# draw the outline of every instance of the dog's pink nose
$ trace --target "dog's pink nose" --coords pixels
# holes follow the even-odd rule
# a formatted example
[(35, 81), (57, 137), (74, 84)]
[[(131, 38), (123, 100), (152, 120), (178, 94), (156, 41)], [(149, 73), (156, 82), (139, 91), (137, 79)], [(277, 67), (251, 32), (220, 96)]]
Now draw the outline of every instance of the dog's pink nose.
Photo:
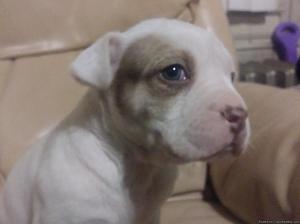
[(244, 108), (240, 107), (226, 106), (224, 110), (221, 111), (221, 115), (231, 124), (231, 129), (233, 133), (237, 134), (242, 131), (245, 127), (245, 123), (248, 116), (247, 112)]

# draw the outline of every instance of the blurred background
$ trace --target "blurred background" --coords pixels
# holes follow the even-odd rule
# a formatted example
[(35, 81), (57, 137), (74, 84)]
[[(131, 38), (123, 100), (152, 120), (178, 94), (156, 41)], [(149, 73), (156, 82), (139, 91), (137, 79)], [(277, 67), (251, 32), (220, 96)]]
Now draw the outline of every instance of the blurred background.
[(299, 62), (299, 44), (300, 4), (300, 0), (222, 0), (223, 6), (227, 14), (236, 49), (240, 67), (241, 74), (240, 78), (242, 81), (264, 83), (269, 85), (273, 85), (281, 87), (288, 87), (293, 86), (299, 83), (295, 69), (296, 63)]

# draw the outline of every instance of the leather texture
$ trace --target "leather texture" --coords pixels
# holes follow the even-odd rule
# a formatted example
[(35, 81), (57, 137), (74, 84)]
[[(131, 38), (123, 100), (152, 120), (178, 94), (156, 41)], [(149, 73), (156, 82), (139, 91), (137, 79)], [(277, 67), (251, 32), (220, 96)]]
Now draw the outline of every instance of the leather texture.
[(157, 0), (149, 1), (129, 0), (125, 1), (121, 0), (104, 1), (92, 0), (65, 0), (61, 1), (57, 0), (51, 1), (30, 0), (26, 1), (10, 0), (3, 0), (0, 4), (1, 11), (0, 24), (1, 30), (0, 34), (1, 44), (1, 53), (0, 58), (14, 57), (31, 54), (59, 51), (83, 47), (93, 42), (100, 36), (109, 30), (122, 30), (145, 18), (156, 17), (175, 17), (183, 11), (190, 0)]
[(204, 191), (205, 187), (206, 178), (207, 170), (207, 164), (204, 162), (194, 162), (188, 164), (180, 165), (178, 171), (178, 176), (175, 183), (173, 191), (173, 195), (176, 195), (181, 194), (186, 192), (203, 191)]
[(3, 60), (1, 61), (0, 59), (0, 97), (2, 96), (2, 92), (4, 92), (5, 91), (7, 79), (9, 75), (12, 68), (12, 62), (9, 60)]
[(5, 181), (3, 174), (1, 174), (0, 177), (0, 191), (1, 191), (4, 185)]
[(0, 168), (6, 176), (16, 160), (21, 156), (31, 143), (35, 141), (42, 132), (54, 125), (71, 111), (78, 101), (84, 92), (84, 88), (75, 82), (68, 73), (68, 65), (74, 58), (78, 52), (69, 52), (62, 54), (54, 54), (35, 57), (28, 57), (14, 61), (12, 69), (6, 80), (5, 89), (0, 99), (0, 144), (1, 148), (0, 155)]
[(237, 159), (231, 159), (227, 158), (214, 162), (211, 168), (211, 174), (216, 191), (222, 203), (234, 213), (238, 217), (248, 223), (256, 223), (260, 220), (292, 220), (296, 221), (300, 219), (300, 139), (300, 122), (299, 118), (300, 112), (300, 91), (288, 89), (284, 90), (276, 88), (252, 84), (240, 84), (239, 89), (249, 108), (249, 112), (252, 129), (252, 136), (248, 150), (246, 153)]
[(181, 198), (177, 200), (168, 201), (162, 208), (161, 223), (164, 224), (197, 224), (201, 223), (210, 224), (222, 224), (237, 223), (240, 222), (227, 213), (221, 205), (217, 203), (209, 203), (202, 200), (199, 196), (193, 195), (189, 198), (186, 194), (185, 198)]

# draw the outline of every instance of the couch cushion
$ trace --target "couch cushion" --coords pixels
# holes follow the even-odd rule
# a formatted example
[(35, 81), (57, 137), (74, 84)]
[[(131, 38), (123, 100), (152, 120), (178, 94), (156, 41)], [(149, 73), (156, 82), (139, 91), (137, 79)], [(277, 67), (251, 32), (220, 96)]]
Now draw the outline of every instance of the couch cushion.
[(252, 129), (252, 137), (248, 151), (238, 159), (228, 158), (216, 161), (212, 164), (211, 175), (216, 192), (224, 205), (240, 218), (249, 223), (255, 223), (259, 220), (300, 220), (300, 214), (300, 118), (300, 92), (296, 90), (285, 90), (252, 84), (243, 84), (238, 88), (248, 104), (251, 125)]
[(4, 184), (4, 175), (3, 177), (2, 173), (0, 173), (0, 193), (2, 189)]
[(0, 61), (0, 99), (2, 95), (3, 90), (4, 91), (6, 84), (7, 79), (9, 74), (10, 74), (10, 71), (12, 67), (12, 62), (9, 60), (4, 60)]
[(14, 0), (1, 0), (0, 5), (1, 10), (0, 17), (0, 25), (1, 29), (0, 36), (0, 58), (16, 57), (18, 56), (52, 51), (59, 51), (77, 48), (85, 46), (96, 40), (99, 36), (108, 31), (113, 30), (122, 30), (145, 18), (156, 17), (176, 17), (187, 7), (189, 0), (154, 0), (150, 1), (130, 0), (116, 0), (108, 1), (90, 0), (79, 0), (75, 1), (71, 0), (56, 1), (40, 0), (28, 0), (24, 1)]
[(190, 198), (188, 195), (184, 195), (184, 197), (177, 200), (173, 198), (166, 203), (163, 207), (161, 213), (161, 224), (197, 224), (201, 223), (210, 224), (221, 224), (238, 223), (238, 221), (234, 218), (222, 207), (218, 204), (211, 203), (204, 201), (198, 196), (192, 195)]
[(78, 53), (76, 52), (66, 53), (24, 58), (16, 60), (13, 63), (0, 99), (0, 168), (6, 175), (13, 165), (15, 161), (23, 152), (29, 144), (33, 142), (41, 131), (57, 122), (68, 113), (70, 112), (83, 94), (85, 89), (74, 81), (69, 75), (68, 67), (70, 63)]
[(178, 177), (176, 181), (174, 186), (173, 193), (174, 195), (179, 194), (196, 191), (200, 192), (204, 190), (205, 186), (206, 176), (207, 166), (206, 162), (192, 162), (192, 163), (181, 165), (179, 167)]

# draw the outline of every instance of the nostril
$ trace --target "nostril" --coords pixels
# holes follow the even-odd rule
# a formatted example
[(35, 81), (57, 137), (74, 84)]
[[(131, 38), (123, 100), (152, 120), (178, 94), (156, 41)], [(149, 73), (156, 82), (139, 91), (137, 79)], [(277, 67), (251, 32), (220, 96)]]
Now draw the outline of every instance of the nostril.
[(242, 117), (238, 114), (229, 114), (226, 119), (227, 120), (231, 123), (239, 123), (242, 119)]
[(231, 123), (238, 124), (243, 123), (246, 119), (248, 115), (245, 109), (241, 108), (242, 107), (237, 107), (227, 106), (221, 113), (221, 114), (227, 121)]

